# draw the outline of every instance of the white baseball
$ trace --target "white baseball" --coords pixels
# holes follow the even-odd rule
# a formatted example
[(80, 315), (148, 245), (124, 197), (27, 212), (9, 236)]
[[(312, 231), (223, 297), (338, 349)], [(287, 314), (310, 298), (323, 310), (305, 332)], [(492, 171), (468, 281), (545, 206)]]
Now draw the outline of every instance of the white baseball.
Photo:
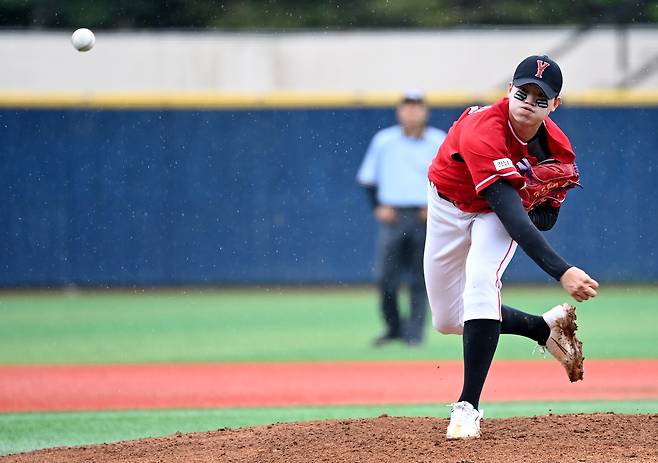
[(72, 35), (71, 40), (73, 45), (78, 51), (85, 52), (90, 50), (94, 46), (95, 42), (95, 38), (94, 33), (90, 30), (86, 28), (78, 28)]

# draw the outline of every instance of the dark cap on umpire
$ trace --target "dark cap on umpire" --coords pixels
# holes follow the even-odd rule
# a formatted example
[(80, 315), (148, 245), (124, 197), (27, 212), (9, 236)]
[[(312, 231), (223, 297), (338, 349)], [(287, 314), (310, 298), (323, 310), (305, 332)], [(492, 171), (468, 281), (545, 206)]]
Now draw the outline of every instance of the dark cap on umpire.
[(424, 94), (420, 90), (414, 89), (409, 89), (404, 92), (400, 101), (401, 104), (408, 103), (425, 104), (425, 98)]
[(548, 98), (555, 98), (560, 92), (562, 87), (563, 81), (562, 73), (558, 64), (546, 55), (533, 55), (524, 59), (516, 68), (513, 79), (513, 84), (517, 87), (528, 84), (535, 84), (539, 86)]

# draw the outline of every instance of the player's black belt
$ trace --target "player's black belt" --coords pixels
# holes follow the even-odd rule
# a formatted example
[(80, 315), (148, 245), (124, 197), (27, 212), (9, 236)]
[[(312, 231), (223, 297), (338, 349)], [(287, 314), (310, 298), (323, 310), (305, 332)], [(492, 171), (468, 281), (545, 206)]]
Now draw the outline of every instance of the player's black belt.
[(454, 203), (454, 201), (441, 193), (437, 190), (437, 195), (441, 198), (449, 202)]
[(433, 182), (430, 182), (430, 183), (436, 192), (439, 197), (447, 201), (456, 206), (456, 205), (455, 201), (449, 198), (440, 192), (437, 187)]

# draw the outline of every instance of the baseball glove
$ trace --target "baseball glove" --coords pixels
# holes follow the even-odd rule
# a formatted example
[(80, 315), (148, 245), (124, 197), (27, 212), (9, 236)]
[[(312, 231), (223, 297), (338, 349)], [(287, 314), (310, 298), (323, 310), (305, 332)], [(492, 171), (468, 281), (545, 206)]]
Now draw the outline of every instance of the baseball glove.
[(526, 177), (526, 186), (519, 191), (525, 209), (529, 211), (541, 204), (547, 204), (555, 207), (559, 207), (566, 197), (567, 191), (577, 186), (581, 186), (579, 182), (579, 172), (575, 163), (569, 164), (559, 162), (553, 159), (549, 159), (529, 168), (523, 173)]

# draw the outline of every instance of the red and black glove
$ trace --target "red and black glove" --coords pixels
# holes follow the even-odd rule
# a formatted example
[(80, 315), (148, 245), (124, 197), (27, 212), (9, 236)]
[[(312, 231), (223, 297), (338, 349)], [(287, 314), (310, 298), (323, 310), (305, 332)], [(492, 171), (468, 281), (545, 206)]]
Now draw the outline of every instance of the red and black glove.
[(529, 168), (524, 173), (526, 180), (526, 186), (519, 191), (525, 209), (529, 211), (541, 204), (550, 205), (554, 207), (559, 207), (566, 197), (567, 191), (577, 186), (581, 186), (579, 182), (579, 172), (575, 163), (568, 164), (559, 162), (553, 159), (549, 159), (535, 166)]

